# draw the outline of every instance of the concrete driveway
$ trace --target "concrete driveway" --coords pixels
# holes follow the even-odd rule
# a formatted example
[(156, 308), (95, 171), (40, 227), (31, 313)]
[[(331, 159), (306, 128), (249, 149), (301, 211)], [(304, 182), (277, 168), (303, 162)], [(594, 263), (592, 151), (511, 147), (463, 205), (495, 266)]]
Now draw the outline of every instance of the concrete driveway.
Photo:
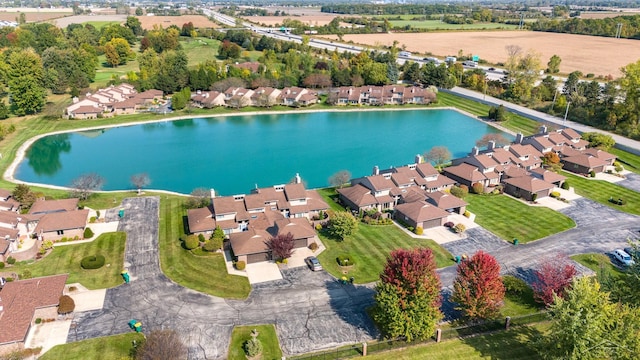
[(119, 230), (127, 232), (127, 242), (125, 252), (125, 263), (132, 277), (131, 283), (106, 290), (103, 309), (76, 314), (67, 341), (74, 341), (129, 332), (128, 321), (134, 319), (141, 321), (144, 333), (153, 329), (172, 328), (182, 335), (189, 352), (189, 359), (221, 359), (226, 357), (232, 329), (235, 325), (275, 324), (283, 351), (289, 355), (319, 350), (339, 345), (351, 344), (368, 340), (378, 336), (364, 309), (373, 303), (373, 291), (371, 286), (342, 285), (325, 272), (314, 273), (303, 267), (283, 271), (283, 280), (256, 284), (247, 300), (227, 300), (203, 294), (177, 285), (164, 276), (160, 271), (158, 252), (158, 235), (159, 197), (140, 197), (124, 199), (125, 216), (120, 223)]

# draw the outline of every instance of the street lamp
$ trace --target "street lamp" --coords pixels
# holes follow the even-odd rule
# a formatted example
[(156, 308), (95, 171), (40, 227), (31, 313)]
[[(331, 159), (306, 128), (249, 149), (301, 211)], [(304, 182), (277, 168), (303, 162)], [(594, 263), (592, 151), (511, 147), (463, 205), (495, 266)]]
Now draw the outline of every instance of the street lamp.
[(566, 126), (566, 121), (568, 113), (569, 107), (571, 102), (569, 102), (571, 101), (567, 102), (567, 106), (565, 112), (563, 122), (563, 126)]

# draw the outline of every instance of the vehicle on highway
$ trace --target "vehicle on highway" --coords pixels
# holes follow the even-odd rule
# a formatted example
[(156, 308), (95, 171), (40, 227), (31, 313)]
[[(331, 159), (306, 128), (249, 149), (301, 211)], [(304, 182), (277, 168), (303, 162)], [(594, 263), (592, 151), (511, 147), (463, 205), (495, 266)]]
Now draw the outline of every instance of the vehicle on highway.
[(613, 251), (613, 254), (614, 258), (625, 266), (630, 266), (634, 264), (634, 262), (630, 255), (628, 253), (621, 249), (617, 249)]
[(323, 269), (323, 267), (315, 256), (311, 256), (306, 258), (305, 257), (305, 261), (309, 267), (312, 271), (322, 271)]
[(397, 54), (401, 57), (411, 57), (411, 52), (407, 51), (402, 51)]
[(494, 71), (497, 70), (493, 67), (491, 67), (486, 70), (490, 71)]
[(474, 68), (478, 66), (478, 63), (474, 61), (464, 61), (463, 64), (463, 66), (467, 67), (471, 67)]

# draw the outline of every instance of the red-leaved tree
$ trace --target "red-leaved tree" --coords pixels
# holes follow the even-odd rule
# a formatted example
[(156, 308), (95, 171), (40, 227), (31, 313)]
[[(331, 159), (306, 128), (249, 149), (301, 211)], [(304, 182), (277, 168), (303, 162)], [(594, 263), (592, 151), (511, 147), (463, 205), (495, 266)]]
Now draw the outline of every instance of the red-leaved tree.
[(458, 304), (457, 309), (462, 311), (466, 317), (473, 319), (485, 319), (494, 318), (499, 315), (499, 311), (503, 304), (505, 289), (500, 274), (500, 266), (496, 259), (489, 254), (482, 251), (479, 251), (469, 259), (462, 261), (458, 266), (452, 297), (452, 300)]
[(289, 258), (292, 254), (295, 244), (293, 235), (290, 233), (285, 234), (279, 234), (269, 240), (267, 245), (271, 250), (275, 258), (280, 260)]
[(403, 337), (408, 341), (426, 339), (434, 335), (436, 323), (442, 319), (440, 308), (441, 301), (440, 290), (441, 286), (439, 276), (436, 271), (434, 256), (430, 248), (419, 248), (410, 250), (400, 249), (393, 251), (388, 259), (384, 269), (380, 276), (380, 281), (376, 286), (376, 304), (373, 314), (374, 319), (386, 336), (394, 338)]
[(534, 293), (534, 298), (539, 302), (547, 306), (551, 305), (554, 301), (554, 294), (562, 298), (566, 295), (566, 291), (571, 287), (572, 280), (577, 273), (576, 268), (568, 257), (562, 253), (543, 260), (539, 268), (534, 272), (535, 278), (532, 286)]

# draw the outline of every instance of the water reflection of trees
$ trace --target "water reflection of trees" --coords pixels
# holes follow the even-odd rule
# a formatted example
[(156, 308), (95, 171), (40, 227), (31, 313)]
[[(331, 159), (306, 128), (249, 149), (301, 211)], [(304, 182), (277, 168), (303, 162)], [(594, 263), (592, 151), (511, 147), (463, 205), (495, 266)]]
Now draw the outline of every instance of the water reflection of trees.
[(57, 171), (61, 169), (62, 165), (60, 161), (60, 153), (68, 153), (71, 149), (71, 144), (69, 140), (69, 134), (59, 134), (57, 135), (47, 136), (37, 141), (27, 150), (26, 155), (29, 165), (37, 175), (54, 175)]

